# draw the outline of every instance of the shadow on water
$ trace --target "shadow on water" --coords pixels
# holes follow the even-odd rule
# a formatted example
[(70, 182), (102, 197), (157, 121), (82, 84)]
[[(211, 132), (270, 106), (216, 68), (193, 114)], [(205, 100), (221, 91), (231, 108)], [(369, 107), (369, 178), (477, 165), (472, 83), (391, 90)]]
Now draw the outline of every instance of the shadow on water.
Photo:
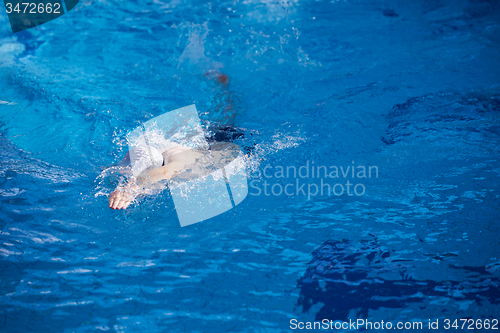
[[(313, 258), (308, 264), (308, 268), (305, 274), (297, 283), (301, 293), (297, 304), (302, 307), (303, 312), (307, 312), (316, 304), (324, 304), (315, 316), (317, 322), (324, 319), (345, 321), (354, 314), (358, 318), (368, 318), (370, 310), (375, 310), (383, 308), (395, 308), (400, 309), (408, 307), (412, 303), (416, 303), (422, 311), (426, 306), (425, 301), (431, 298), (441, 298), (445, 304), (448, 300), (477, 302), (478, 306), (485, 302), (496, 305), (500, 303), (500, 279), (492, 276), (486, 267), (471, 267), (449, 266), (453, 269), (464, 270), (460, 273), (473, 273), (469, 280), (459, 281), (450, 280), (446, 281), (417, 280), (410, 277), (404, 265), (394, 261), (387, 267), (391, 257), (391, 251), (382, 248), (376, 239), (362, 241), (359, 245), (347, 240), (340, 241), (328, 240), (312, 253)], [(387, 273), (389, 269), (399, 273), (400, 279), (391, 279), (379, 277), (383, 272)]]

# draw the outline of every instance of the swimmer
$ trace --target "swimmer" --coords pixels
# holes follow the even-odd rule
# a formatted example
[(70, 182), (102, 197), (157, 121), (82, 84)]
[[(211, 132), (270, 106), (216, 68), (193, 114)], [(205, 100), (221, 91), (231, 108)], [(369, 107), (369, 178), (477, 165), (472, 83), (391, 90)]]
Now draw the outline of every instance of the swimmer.
[[(159, 151), (151, 147), (144, 147), (140, 146), (133, 149), (127, 154), (122, 162), (130, 165), (132, 174), (131, 180), (127, 184), (118, 186), (111, 194), (108, 199), (110, 208), (115, 209), (126, 209), (137, 196), (141, 194), (141, 190), (163, 180), (170, 180), (182, 171), (186, 170), (190, 166), (197, 162), (198, 159), (204, 155), (201, 151), (192, 149), (188, 147), (179, 145), (172, 145), (160, 154)], [(133, 163), (129, 163), (131, 156), (140, 158)], [(145, 151), (149, 149), (149, 154)]]
[[(112, 192), (108, 198), (110, 208), (115, 209), (126, 209), (144, 189), (149, 187), (163, 180), (171, 180), (190, 166), (197, 162), (199, 158), (206, 154), (206, 151), (191, 148), (170, 142), (155, 142), (155, 147), (162, 146), (159, 150), (149, 146), (139, 146), (132, 149), (128, 152), (123, 160), (118, 166), (127, 169), (131, 172), (132, 176), (126, 184), (120, 185)], [(227, 122), (231, 123), (235, 115), (233, 108), (232, 101), (226, 88), (229, 84), (228, 76), (216, 70), (210, 70), (204, 75), (219, 84), (224, 88), (224, 92), (220, 99), (224, 107), (216, 107), (223, 110), (223, 117)], [(220, 160), (224, 159), (221, 155)]]
[[(239, 146), (233, 143), (227, 142), (216, 142), (205, 149), (201, 148), (191, 148), (175, 144), (167, 149), (161, 154), (158, 150), (152, 147), (139, 146), (134, 148), (129, 151), (122, 162), (127, 163), (132, 175), (131, 180), (125, 185), (117, 187), (109, 197), (109, 207), (113, 209), (126, 209), (141, 192), (143, 189), (150, 188), (157, 183), (165, 180), (169, 181), (178, 176), (177, 180), (182, 182), (201, 177), (216, 170), (222, 169), (229, 163), (238, 157), (240, 153)], [(132, 155), (133, 163), (129, 162)]]

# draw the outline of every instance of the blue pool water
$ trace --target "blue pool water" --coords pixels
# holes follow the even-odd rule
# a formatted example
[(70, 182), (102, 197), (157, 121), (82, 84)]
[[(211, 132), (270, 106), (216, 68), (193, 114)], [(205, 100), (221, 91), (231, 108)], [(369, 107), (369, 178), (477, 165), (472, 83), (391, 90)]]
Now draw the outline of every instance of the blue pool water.
[[(500, 2), (493, 0), (445, 0), (245, 1), (224, 2), (102, 1), (83, 0), (72, 12), (41, 26), (13, 35), (3, 8), (0, 15), (0, 215), (0, 332), (291, 332), (290, 321), (369, 319), (373, 321), (424, 322), (439, 320), (441, 332), (445, 319), (500, 319), (500, 249), (499, 245), (500, 199)], [(99, 177), (104, 169), (119, 161), (127, 150), (125, 135), (143, 122), (168, 111), (195, 103), (203, 122), (225, 136), (229, 130), (239, 134), (231, 137), (247, 154), (249, 196), (233, 210), (199, 223), (181, 229), (169, 191), (142, 199), (125, 211), (109, 210), (105, 195), (113, 189), (113, 182)], [(373, 166), (378, 173), (366, 178), (346, 176), (354, 184), (363, 184), (364, 195), (308, 195), (297, 189), (321, 185), (322, 177), (280, 177), (274, 173), (280, 168), (313, 165), (326, 167)], [(209, 73), (227, 73), (229, 86), (218, 84)], [(272, 195), (291, 183), (291, 195)], [(346, 184), (342, 176), (324, 181)]]

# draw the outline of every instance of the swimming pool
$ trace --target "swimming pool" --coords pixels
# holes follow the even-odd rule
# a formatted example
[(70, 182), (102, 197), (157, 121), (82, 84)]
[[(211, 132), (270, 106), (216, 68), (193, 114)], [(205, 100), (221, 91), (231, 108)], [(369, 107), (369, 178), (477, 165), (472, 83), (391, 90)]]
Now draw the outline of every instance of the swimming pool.
[[(292, 332), (291, 322), (368, 320), (398, 323), (439, 321), (439, 331), (445, 331), (445, 319), (499, 320), (500, 282), (499, 215), (500, 55), (500, 5), (495, 1), (302, 1), (166, 2), (158, 1), (81, 1), (73, 11), (39, 27), (12, 35), (4, 10), (0, 16), (0, 143), (1, 303), (0, 332), (69, 332), (106, 331), (129, 332)], [(112, 190), (110, 183), (99, 181), (102, 170), (119, 161), (127, 150), (125, 135), (142, 123), (168, 111), (195, 103), (203, 123), (212, 125), (247, 152), (249, 194), (237, 207), (211, 219), (181, 229), (169, 191), (145, 198), (125, 211), (109, 210), (105, 194)], [(216, 70), (230, 77), (226, 88), (205, 73)]]

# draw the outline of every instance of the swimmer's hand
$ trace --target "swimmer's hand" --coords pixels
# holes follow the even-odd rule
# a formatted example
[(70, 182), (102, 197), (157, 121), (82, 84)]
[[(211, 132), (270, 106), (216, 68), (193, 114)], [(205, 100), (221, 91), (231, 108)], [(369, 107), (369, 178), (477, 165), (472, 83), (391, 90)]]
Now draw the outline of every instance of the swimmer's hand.
[(109, 203), (109, 207), (113, 209), (126, 209), (134, 200), (138, 196), (139, 192), (138, 190), (138, 186), (133, 183), (130, 183), (124, 186), (118, 187), (111, 194), (108, 199)]
[(127, 184), (122, 186), (118, 186), (111, 194), (108, 199), (110, 208), (115, 209), (126, 209), (135, 199), (139, 194), (143, 193), (141, 189), (152, 185), (162, 180), (169, 180), (173, 178), (181, 171), (185, 168), (187, 163), (180, 161), (174, 161), (165, 166), (158, 168), (146, 171), (144, 175), (139, 176), (138, 178), (131, 181)]

